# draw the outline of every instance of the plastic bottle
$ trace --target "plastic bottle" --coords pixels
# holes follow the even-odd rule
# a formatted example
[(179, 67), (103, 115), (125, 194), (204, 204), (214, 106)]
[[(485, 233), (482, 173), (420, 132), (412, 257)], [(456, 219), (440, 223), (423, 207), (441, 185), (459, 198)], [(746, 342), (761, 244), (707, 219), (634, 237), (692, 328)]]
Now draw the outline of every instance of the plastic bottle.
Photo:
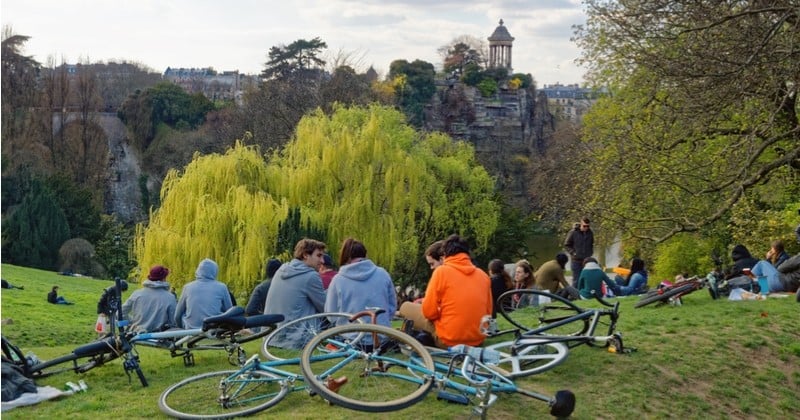
[(495, 364), (499, 363), (500, 359), (500, 353), (494, 350), (478, 347), (474, 347), (462, 344), (460, 344), (450, 348), (449, 350), (455, 353), (468, 355), (474, 359), (484, 363)]
[(32, 366), (40, 363), (40, 359), (32, 352), (30, 351), (26, 353), (25, 357), (28, 363), (28, 364)]

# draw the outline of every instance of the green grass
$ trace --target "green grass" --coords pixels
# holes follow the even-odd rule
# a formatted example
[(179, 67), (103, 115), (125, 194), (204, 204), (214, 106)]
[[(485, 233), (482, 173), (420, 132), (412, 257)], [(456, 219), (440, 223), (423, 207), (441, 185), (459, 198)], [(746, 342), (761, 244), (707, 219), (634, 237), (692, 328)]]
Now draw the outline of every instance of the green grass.
[[(608, 353), (605, 349), (583, 346), (573, 349), (565, 362), (551, 371), (518, 380), (520, 387), (547, 394), (567, 388), (575, 392), (578, 401), (573, 419), (617, 418), (797, 418), (800, 408), (800, 329), (798, 323), (800, 306), (793, 297), (744, 302), (712, 301), (706, 291), (702, 290), (685, 298), (683, 306), (648, 307), (633, 309), (636, 298), (621, 298), (622, 313), (618, 327), (627, 345), (639, 350), (625, 355)], [(13, 284), (25, 286), (25, 290), (2, 290), (0, 315), (4, 321), (1, 333), (25, 351), (31, 351), (44, 360), (59, 356), (95, 338), (96, 303), (103, 288), (112, 284), (107, 281), (61, 276), (54, 273), (2, 264), (2, 276)], [(185, 368), (180, 358), (172, 359), (166, 350), (139, 348), (141, 364), (150, 386), (143, 389), (135, 377), (129, 382), (118, 360), (82, 375), (65, 373), (37, 381), (39, 385), (51, 385), (61, 389), (67, 381), (85, 380), (89, 386), (88, 392), (13, 410), (2, 414), (7, 419), (123, 417), (127, 418), (164, 418), (157, 406), (158, 395), (169, 385), (191, 375), (230, 368), (224, 352), (196, 351), (196, 366)], [(279, 418), (306, 419), (373, 419), (375, 414), (362, 413), (328, 405), (317, 397), (298, 392), (263, 414)], [(490, 419), (548, 418), (546, 404), (518, 395), (501, 395), (496, 405), (490, 409)], [(432, 393), (419, 404), (405, 410), (385, 415), (396, 418), (450, 419), (470, 417), (470, 408), (438, 401)], [(69, 306), (47, 304), (45, 295), (55, 283), (59, 285), (61, 294), (77, 304)], [(258, 352), (259, 342), (246, 344), (248, 355)], [(126, 296), (138, 287), (132, 285)]]

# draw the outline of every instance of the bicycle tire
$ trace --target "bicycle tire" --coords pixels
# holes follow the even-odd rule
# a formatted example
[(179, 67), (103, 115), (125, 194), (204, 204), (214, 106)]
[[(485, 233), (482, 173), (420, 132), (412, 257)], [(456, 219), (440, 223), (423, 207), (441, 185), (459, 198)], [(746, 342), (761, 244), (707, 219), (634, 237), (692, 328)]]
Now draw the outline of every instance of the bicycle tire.
[[(398, 330), (375, 324), (350, 324), (329, 329), (311, 340), (305, 348), (300, 360), (301, 369), (307, 385), (315, 392), (330, 403), (350, 409), (369, 412), (385, 412), (398, 410), (411, 406), (425, 397), (434, 384), (434, 363), (432, 357), (416, 339)], [(379, 349), (373, 349), (374, 345), (348, 341), (347, 337), (361, 334), (372, 339), (377, 336), (380, 341)]]
[[(563, 297), (539, 290), (529, 289), (511, 290), (504, 293), (497, 299), (500, 314), (510, 323), (524, 332), (547, 327), (560, 320), (582, 313), (584, 310)], [(589, 318), (582, 320), (568, 323), (557, 327), (551, 327), (538, 334), (542, 335), (573, 336), (582, 335), (589, 329)], [(543, 297), (549, 298), (550, 303), (538, 304)]]
[(510, 374), (506, 377), (512, 379), (529, 376), (547, 371), (561, 364), (568, 357), (569, 347), (562, 342), (551, 342), (544, 338), (524, 338), (516, 341), (508, 341), (486, 346), (486, 349), (494, 350), (500, 353), (500, 360), (496, 365)]
[(187, 378), (168, 387), (159, 397), (158, 407), (164, 414), (181, 419), (219, 419), (250, 415), (267, 409), (275, 405), (283, 399), (290, 390), (282, 384), (283, 378), (268, 371), (252, 370), (230, 370), (205, 373)]
[(695, 284), (684, 284), (686, 285), (681, 285), (669, 290), (668, 290), (661, 294), (654, 294), (649, 296), (645, 296), (638, 301), (634, 306), (634, 308), (638, 308), (643, 307), (655, 302), (661, 301), (665, 301), (672, 297), (686, 292), (695, 288)]
[[(284, 360), (298, 357), (305, 345), (315, 336), (325, 330), (334, 326), (342, 320), (349, 321), (353, 315), (348, 313), (337, 312), (333, 313), (321, 313), (305, 316), (282, 324), (268, 335), (262, 344), (262, 354), (267, 358), (271, 360)], [(293, 348), (289, 348), (280, 341), (285, 340), (287, 336), (292, 337), (292, 342), (295, 344)], [(360, 323), (364, 323), (360, 318), (352, 322)]]
[(144, 387), (148, 387), (148, 382), (143, 373), (140, 366), (136, 365), (138, 366), (135, 369), (136, 374), (139, 379), (142, 386)]

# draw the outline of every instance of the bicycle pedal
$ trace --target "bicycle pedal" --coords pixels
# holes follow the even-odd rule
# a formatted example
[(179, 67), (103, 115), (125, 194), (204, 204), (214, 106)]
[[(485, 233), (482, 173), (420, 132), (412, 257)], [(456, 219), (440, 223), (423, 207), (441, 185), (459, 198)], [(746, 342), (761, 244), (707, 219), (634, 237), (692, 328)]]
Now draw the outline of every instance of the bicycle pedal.
[(465, 396), (461, 394), (456, 394), (445, 391), (439, 391), (437, 395), (437, 400), (443, 400), (447, 401), (451, 403), (455, 403), (464, 405), (468, 405), (470, 403), (469, 399)]

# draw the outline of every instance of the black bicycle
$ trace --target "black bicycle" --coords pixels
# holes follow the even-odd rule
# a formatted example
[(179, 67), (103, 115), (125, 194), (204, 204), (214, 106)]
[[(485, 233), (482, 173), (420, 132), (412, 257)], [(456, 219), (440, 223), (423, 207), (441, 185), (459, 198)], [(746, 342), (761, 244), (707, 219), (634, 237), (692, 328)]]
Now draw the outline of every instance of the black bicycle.
[(143, 386), (147, 388), (148, 384), (139, 364), (139, 356), (130, 340), (133, 335), (127, 329), (128, 322), (124, 320), (120, 305), (121, 297), (120, 279), (116, 278), (116, 303), (109, 317), (109, 334), (93, 342), (76, 348), (69, 354), (46, 361), (41, 361), (24, 355), (20, 349), (2, 336), (2, 349), (3, 357), (20, 367), (26, 376), (33, 379), (42, 378), (68, 371), (82, 373), (120, 358), (126, 375), (131, 379), (131, 372), (135, 373)]

